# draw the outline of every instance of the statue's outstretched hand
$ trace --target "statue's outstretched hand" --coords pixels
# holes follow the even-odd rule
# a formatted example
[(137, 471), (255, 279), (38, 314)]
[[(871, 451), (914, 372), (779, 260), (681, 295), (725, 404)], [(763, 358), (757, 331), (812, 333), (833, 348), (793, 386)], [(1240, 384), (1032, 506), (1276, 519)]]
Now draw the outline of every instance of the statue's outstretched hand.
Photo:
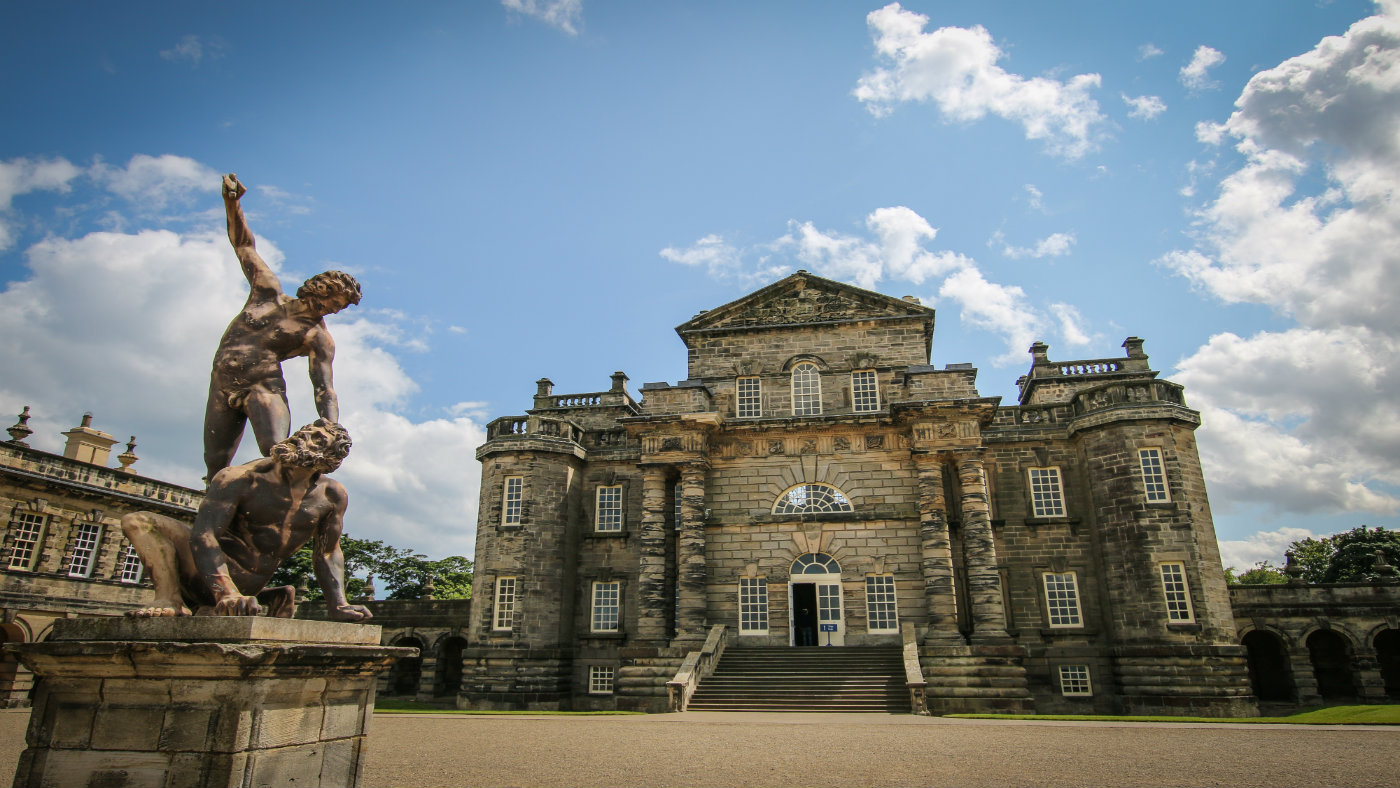
[(246, 191), (246, 187), (237, 179), (236, 174), (230, 173), (223, 177), (223, 194), (225, 199), (238, 200)]
[(372, 618), (371, 612), (365, 607), (361, 605), (345, 604), (332, 609), (328, 611), (328, 617), (332, 620), (346, 622), (355, 622), (366, 621)]

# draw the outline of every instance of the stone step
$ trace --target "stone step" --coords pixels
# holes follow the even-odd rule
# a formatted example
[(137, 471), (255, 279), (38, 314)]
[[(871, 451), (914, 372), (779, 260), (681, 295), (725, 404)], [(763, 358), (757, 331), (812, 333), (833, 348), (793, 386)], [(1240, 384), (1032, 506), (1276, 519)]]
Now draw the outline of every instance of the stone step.
[(702, 681), (687, 709), (699, 711), (833, 711), (887, 713), (908, 713), (910, 708), (901, 653), (896, 647), (811, 648), (775, 647), (731, 648), (721, 657), (715, 673)]

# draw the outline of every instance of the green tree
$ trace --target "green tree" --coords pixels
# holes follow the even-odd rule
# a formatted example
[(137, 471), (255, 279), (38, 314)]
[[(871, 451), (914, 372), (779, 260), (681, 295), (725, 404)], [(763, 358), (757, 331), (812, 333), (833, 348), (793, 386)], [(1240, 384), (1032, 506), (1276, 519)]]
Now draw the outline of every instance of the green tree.
[(1250, 585), (1267, 585), (1282, 584), (1287, 581), (1287, 577), (1279, 568), (1272, 565), (1267, 561), (1263, 561), (1229, 581), (1233, 584)]
[(1287, 551), (1293, 554), (1294, 562), (1302, 571), (1301, 579), (1308, 583), (1322, 583), (1328, 564), (1335, 550), (1334, 536), (1318, 538), (1311, 537), (1291, 543)]
[(431, 576), (433, 580), (433, 595), (435, 599), (468, 599), (471, 594), (472, 561), (460, 556), (453, 556), (436, 561), (430, 560), (422, 555), (415, 554), (403, 557), (394, 563), (381, 568), (387, 599), (417, 599), (422, 597), (427, 579)]
[(1364, 526), (1331, 537), (1334, 549), (1323, 574), (1322, 582), (1362, 582), (1388, 578), (1375, 571), (1378, 550), (1384, 557), (1386, 563), (1393, 567), (1400, 564), (1400, 532), (1388, 531), (1382, 527), (1371, 529)]
[[(407, 549), (396, 548), (381, 541), (341, 536), (341, 549), (345, 559), (347, 597), (353, 600), (363, 595), (367, 577), (372, 574), (376, 579), (376, 595), (381, 598), (408, 599), (421, 597), (423, 583), (430, 571), (436, 573), (434, 597), (445, 599), (469, 598), (472, 562), (458, 555), (434, 562)], [(308, 543), (283, 563), (269, 581), (269, 585), (297, 585), (305, 577), (309, 592), (304, 599), (311, 601), (323, 599), (323, 594), (315, 579), (311, 548)]]

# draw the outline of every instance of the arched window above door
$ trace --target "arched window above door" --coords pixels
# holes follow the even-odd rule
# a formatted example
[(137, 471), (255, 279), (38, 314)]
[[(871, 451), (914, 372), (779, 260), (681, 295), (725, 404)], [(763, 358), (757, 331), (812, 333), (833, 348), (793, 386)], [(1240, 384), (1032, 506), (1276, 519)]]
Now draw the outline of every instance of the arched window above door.
[(807, 483), (797, 485), (783, 492), (775, 502), (772, 514), (796, 514), (830, 512), (853, 512), (853, 506), (843, 492), (834, 486), (818, 483)]
[(839, 575), (841, 571), (839, 564), (832, 556), (824, 553), (809, 553), (800, 556), (791, 564), (790, 575), (819, 575), (834, 574)]

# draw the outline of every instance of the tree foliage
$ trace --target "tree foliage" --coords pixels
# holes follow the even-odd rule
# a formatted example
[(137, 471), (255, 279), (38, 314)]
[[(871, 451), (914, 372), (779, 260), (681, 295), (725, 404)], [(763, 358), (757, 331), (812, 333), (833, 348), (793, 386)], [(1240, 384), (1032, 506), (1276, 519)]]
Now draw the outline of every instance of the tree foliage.
[(1400, 566), (1400, 532), (1388, 531), (1382, 527), (1371, 529), (1364, 526), (1330, 537), (1333, 550), (1322, 576), (1322, 582), (1330, 583), (1371, 581), (1389, 578), (1376, 571), (1377, 551), (1382, 554), (1386, 563), (1393, 567)]
[(1261, 561), (1253, 567), (1241, 573), (1236, 575), (1233, 567), (1226, 568), (1226, 575), (1227, 583), (1234, 585), (1267, 585), (1282, 584), (1287, 581), (1287, 577), (1279, 567), (1275, 567), (1267, 561)]
[[(1364, 525), (1352, 530), (1324, 537), (1312, 537), (1292, 542), (1287, 551), (1292, 556), (1294, 565), (1301, 570), (1300, 580), (1309, 584), (1324, 583), (1364, 582), (1395, 578), (1396, 574), (1377, 572), (1376, 557), (1378, 549), (1391, 567), (1400, 567), (1400, 532), (1388, 531), (1384, 527), (1371, 528)], [(1284, 570), (1265, 561), (1237, 575), (1233, 567), (1226, 568), (1226, 581), (1231, 584), (1278, 584), (1287, 582), (1289, 578)]]
[[(375, 577), (375, 597), (383, 599), (416, 599), (421, 597), (428, 577), (433, 576), (434, 599), (465, 599), (470, 597), (471, 589), (472, 561), (459, 555), (433, 561), (406, 549), (396, 548), (381, 541), (341, 536), (341, 549), (345, 559), (347, 597), (352, 600), (363, 597), (368, 575)], [(315, 578), (311, 544), (304, 546), (282, 564), (269, 581), (269, 586), (296, 585), (304, 578), (309, 590), (304, 599), (319, 600), (324, 596)]]

